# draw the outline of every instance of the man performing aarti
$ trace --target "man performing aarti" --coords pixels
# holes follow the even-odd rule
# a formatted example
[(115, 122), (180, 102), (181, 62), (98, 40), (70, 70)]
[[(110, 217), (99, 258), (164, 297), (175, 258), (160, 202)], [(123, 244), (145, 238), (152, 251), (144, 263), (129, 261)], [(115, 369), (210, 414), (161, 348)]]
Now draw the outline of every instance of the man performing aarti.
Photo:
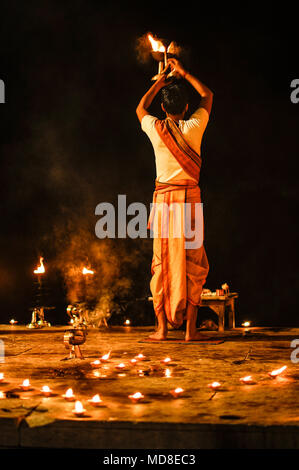
[[(201, 141), (208, 122), (212, 106), (213, 92), (198, 79), (187, 72), (179, 61), (173, 58), (166, 62), (178, 78), (168, 81), (166, 73), (161, 75), (142, 98), (136, 110), (142, 129), (148, 136), (153, 146), (156, 164), (156, 183), (154, 195), (154, 206), (177, 205), (191, 205), (191, 223), (193, 228), (198, 226), (196, 219), (202, 215), (195, 209), (196, 203), (201, 203), (201, 193), (198, 185), (201, 165)], [(154, 237), (153, 249), (151, 289), (155, 313), (158, 321), (157, 331), (149, 337), (153, 340), (166, 340), (169, 324), (178, 329), (186, 319), (185, 341), (207, 340), (205, 336), (200, 334), (196, 327), (198, 307), (201, 301), (201, 294), (209, 269), (209, 265), (203, 243), (195, 247), (187, 247), (185, 233), (178, 238), (171, 223), (171, 212), (169, 211), (167, 222), (169, 231), (165, 237), (163, 231), (164, 215), (158, 210), (154, 217), (160, 224), (160, 228)], [(188, 108), (185, 79), (201, 96), (200, 106), (188, 120), (183, 120)], [(161, 106), (167, 118), (163, 120), (149, 114), (148, 110), (154, 98), (161, 89)]]

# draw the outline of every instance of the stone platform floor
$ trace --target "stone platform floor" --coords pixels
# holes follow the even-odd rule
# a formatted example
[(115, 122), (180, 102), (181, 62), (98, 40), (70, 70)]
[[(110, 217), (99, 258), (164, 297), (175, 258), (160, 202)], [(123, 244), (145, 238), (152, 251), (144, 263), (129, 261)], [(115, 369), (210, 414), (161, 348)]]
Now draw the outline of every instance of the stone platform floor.
[[(292, 341), (299, 338), (299, 329), (251, 328), (249, 334), (244, 335), (244, 329), (237, 329), (220, 333), (207, 331), (207, 335), (226, 340), (222, 344), (146, 343), (140, 341), (146, 338), (152, 327), (115, 327), (101, 330), (89, 329), (86, 343), (81, 348), (85, 359), (61, 360), (69, 354), (63, 343), (63, 336), (66, 326), (29, 330), (21, 326), (0, 325), (0, 338), (5, 349), (5, 362), (0, 363), (0, 372), (5, 375), (0, 387), (0, 447), (40, 448), (171, 449), (204, 449), (239, 448), (250, 449), (299, 448), (299, 367), (290, 357), (295, 348), (290, 346)], [(87, 411), (80, 419), (73, 415), (74, 402), (66, 402), (62, 396), (70, 386)], [(111, 350), (110, 361), (97, 368), (92, 368), (91, 363)], [(104, 407), (93, 408), (87, 400), (97, 393), (102, 397)], [(133, 404), (127, 396), (140, 391), (145, 397), (142, 403)], [(46, 384), (53, 390), (53, 397), (43, 397), (39, 389)], [(274, 380), (267, 373), (286, 365), (287, 369)], [(169, 392), (177, 387), (184, 388), (184, 395), (176, 400)], [(18, 387), (28, 377), (33, 388), (25, 392)], [(221, 387), (215, 395), (207, 385), (215, 381), (221, 382)], [(240, 377), (252, 375), (255, 383), (251, 385), (241, 384)], [(131, 365), (130, 359), (142, 352), (146, 359)], [(183, 338), (183, 331), (170, 331), (170, 338)], [(114, 366), (124, 362), (127, 368), (120, 373)], [(167, 367), (160, 361), (168, 356), (173, 360)], [(170, 378), (165, 376), (166, 367), (172, 372)]]

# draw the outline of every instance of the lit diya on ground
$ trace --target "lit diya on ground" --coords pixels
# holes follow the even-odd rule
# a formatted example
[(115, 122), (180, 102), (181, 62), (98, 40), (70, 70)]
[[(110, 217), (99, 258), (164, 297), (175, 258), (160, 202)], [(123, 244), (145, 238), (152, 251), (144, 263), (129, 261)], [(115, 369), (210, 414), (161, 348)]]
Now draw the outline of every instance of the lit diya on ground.
[(184, 389), (183, 389), (179, 387), (178, 387), (175, 389), (170, 391), (171, 395), (175, 398), (177, 398), (181, 397), (184, 392)]
[(100, 360), (102, 363), (109, 362), (111, 351), (110, 352), (104, 355), (100, 358)]
[(275, 370), (272, 370), (274, 371), (268, 373), (269, 376), (273, 378), (275, 378), (281, 374), (287, 367), (288, 366), (284, 366), (279, 369)]
[(161, 361), (161, 362), (165, 364), (168, 364), (173, 361), (172, 360), (170, 357), (166, 357), (166, 358)]
[(72, 411), (72, 413), (76, 415), (78, 417), (80, 417), (84, 415), (86, 411), (83, 407), (82, 403), (80, 401), (76, 401), (75, 403), (75, 407)]
[(136, 356), (135, 357), (136, 360), (141, 361), (146, 359), (146, 356), (145, 356), (141, 353)]
[(91, 400), (90, 398), (88, 401), (91, 405), (95, 407), (99, 407), (103, 405), (103, 401), (102, 400), (98, 394), (94, 395)]
[(123, 363), (119, 363), (121, 364), (118, 364), (114, 367), (118, 370), (124, 370), (126, 369), (126, 365)]
[(74, 401), (75, 399), (75, 394), (74, 396), (72, 388), (69, 388), (64, 395), (62, 395), (65, 400), (70, 401)]
[(208, 387), (214, 390), (219, 390), (221, 386), (221, 384), (219, 382), (215, 381), (212, 383), (208, 384)]
[(128, 397), (133, 403), (137, 403), (143, 400), (144, 399), (144, 395), (142, 393), (138, 392), (134, 393), (136, 394), (130, 395)]
[(125, 326), (130, 326), (131, 323), (129, 319), (126, 319), (124, 323)]
[(16, 324), (17, 323), (19, 322), (13, 319), (11, 319), (9, 323), (12, 325)]
[(0, 373), (0, 383), (4, 381), (4, 374), (2, 373)]
[(20, 388), (24, 391), (27, 391), (31, 389), (31, 385), (29, 379), (25, 379), (21, 385), (20, 384)]
[(134, 358), (130, 360), (131, 364), (133, 364), (133, 365), (137, 363), (137, 359)]
[(42, 387), (41, 392), (44, 396), (48, 397), (52, 395), (52, 391), (49, 387), (49, 386), (46, 385)]
[(244, 384), (251, 385), (257, 383), (253, 380), (252, 376), (248, 375), (250, 376), (247, 376), (240, 378), (240, 381)]

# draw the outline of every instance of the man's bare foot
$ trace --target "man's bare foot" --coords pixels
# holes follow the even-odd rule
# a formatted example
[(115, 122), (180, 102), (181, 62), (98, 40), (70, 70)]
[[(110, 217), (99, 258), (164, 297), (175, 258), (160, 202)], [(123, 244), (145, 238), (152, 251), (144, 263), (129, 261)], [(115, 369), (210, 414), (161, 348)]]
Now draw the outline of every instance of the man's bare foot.
[(197, 330), (195, 330), (194, 333), (190, 333), (185, 335), (185, 341), (199, 341), (210, 340), (211, 338), (207, 336), (202, 334)]
[(165, 331), (158, 330), (157, 331), (149, 336), (149, 338), (155, 340), (159, 341), (166, 340), (167, 336), (167, 333), (163, 332)]

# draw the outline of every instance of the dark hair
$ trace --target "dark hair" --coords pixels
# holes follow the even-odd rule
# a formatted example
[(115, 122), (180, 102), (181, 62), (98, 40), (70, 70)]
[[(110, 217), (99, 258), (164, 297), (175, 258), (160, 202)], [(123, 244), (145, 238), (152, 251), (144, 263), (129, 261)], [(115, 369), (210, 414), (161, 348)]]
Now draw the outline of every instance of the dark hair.
[(172, 82), (163, 88), (161, 92), (161, 100), (165, 110), (169, 114), (176, 115), (182, 113), (185, 109), (185, 108), (188, 103), (188, 96), (186, 87), (184, 84), (183, 80), (177, 80)]

